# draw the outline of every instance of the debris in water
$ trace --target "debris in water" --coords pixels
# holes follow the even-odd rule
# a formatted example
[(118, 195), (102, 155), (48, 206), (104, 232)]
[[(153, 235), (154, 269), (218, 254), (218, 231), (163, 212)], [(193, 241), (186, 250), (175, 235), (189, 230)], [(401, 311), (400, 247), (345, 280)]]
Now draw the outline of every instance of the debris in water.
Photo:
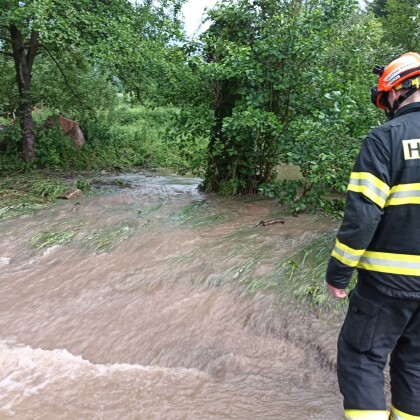
[(255, 225), (256, 227), (260, 226), (264, 226), (276, 224), (281, 223), (279, 224), (284, 224), (285, 222), (286, 221), (282, 218), (278, 218), (280, 219), (274, 219), (266, 221), (261, 221), (256, 225)]
[(64, 194), (59, 197), (59, 198), (64, 199), (71, 199), (73, 198), (81, 195), (81, 190), (76, 188), (72, 188), (69, 190)]

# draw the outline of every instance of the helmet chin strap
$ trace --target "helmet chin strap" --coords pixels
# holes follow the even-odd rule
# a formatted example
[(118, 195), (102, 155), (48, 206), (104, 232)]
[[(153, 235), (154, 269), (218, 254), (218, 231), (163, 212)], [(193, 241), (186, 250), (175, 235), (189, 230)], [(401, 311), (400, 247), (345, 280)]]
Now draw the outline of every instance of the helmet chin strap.
[(410, 88), (407, 92), (399, 96), (394, 102), (392, 106), (388, 111), (385, 111), (388, 119), (390, 120), (394, 118), (397, 111), (401, 104), (409, 97), (414, 94), (417, 90), (416, 88)]

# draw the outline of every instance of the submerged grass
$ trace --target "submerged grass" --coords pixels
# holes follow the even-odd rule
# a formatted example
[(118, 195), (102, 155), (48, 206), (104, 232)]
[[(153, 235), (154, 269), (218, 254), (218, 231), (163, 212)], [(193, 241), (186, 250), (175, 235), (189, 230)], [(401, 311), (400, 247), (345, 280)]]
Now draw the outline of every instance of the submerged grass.
[[(281, 295), (285, 297), (292, 297), (296, 303), (306, 307), (316, 307), (320, 309), (334, 308), (342, 310), (346, 308), (347, 304), (347, 300), (333, 300), (329, 295), (326, 287), (325, 276), (328, 262), (334, 242), (335, 233), (331, 232), (317, 238), (308, 245), (298, 251), (286, 260), (279, 263), (274, 271), (264, 278), (250, 284), (248, 289), (253, 290), (260, 288), (274, 288), (280, 291)], [(354, 285), (357, 277), (354, 275), (350, 285), (351, 289)]]
[(126, 240), (133, 235), (135, 229), (131, 227), (126, 223), (124, 222), (119, 225), (102, 231), (96, 231), (98, 230), (92, 232), (84, 238), (84, 242), (97, 253), (99, 254), (108, 252), (118, 244)]
[(225, 213), (221, 213), (219, 214), (215, 214), (203, 217), (203, 218), (198, 220), (191, 225), (191, 227), (195, 228), (196, 227), (208, 225), (214, 223), (221, 221), (225, 221), (228, 219), (228, 215)]
[(42, 208), (43, 206), (39, 204), (33, 203), (21, 203), (14, 205), (8, 205), (0, 204), (0, 220), (3, 219), (9, 218), (31, 213), (38, 209)]
[(56, 232), (46, 231), (41, 233), (40, 233), (33, 236), (30, 241), (32, 246), (34, 246), (36, 250), (57, 245), (68, 244), (74, 235), (75, 235), (76, 231)]
[(138, 216), (146, 216), (153, 213), (157, 212), (161, 209), (162, 209), (165, 204), (167, 203), (168, 199), (168, 197), (161, 197), (159, 201), (159, 203), (154, 206), (148, 208), (142, 209), (138, 211)]
[(183, 224), (197, 216), (207, 201), (201, 200), (199, 201), (194, 201), (179, 211), (174, 213), (170, 217), (171, 222), (175, 226), (179, 226)]
[[(50, 230), (41, 232), (34, 235), (30, 238), (30, 242), (31, 246), (38, 250), (58, 245), (64, 245), (69, 243), (77, 232), (84, 226), (88, 224), (88, 222), (83, 222), (75, 223), (71, 220), (61, 223), (52, 226)], [(70, 225), (67, 230), (60, 230), (62, 226), (66, 227)]]
[[(230, 269), (231, 278), (244, 284), (248, 293), (253, 293), (270, 290), (278, 295), (281, 301), (293, 302), (296, 307), (312, 309), (335, 309), (341, 311), (347, 309), (347, 299), (335, 300), (330, 297), (326, 287), (325, 276), (329, 258), (334, 244), (335, 232), (330, 232), (316, 238), (309, 244), (300, 249), (286, 259), (281, 261), (273, 266), (268, 273), (260, 277), (254, 275), (255, 271), (259, 264), (273, 256), (273, 245), (265, 245), (258, 247), (255, 243), (250, 247), (253, 241), (245, 240), (241, 243), (236, 240), (230, 250), (225, 249), (224, 261), (237, 257), (243, 257), (241, 264)], [(231, 240), (236, 239), (250, 232), (242, 231), (226, 239)], [(356, 275), (354, 275), (350, 284), (349, 288), (355, 287)]]
[(27, 173), (4, 177), (0, 179), (0, 219), (3, 219), (31, 213), (55, 201), (73, 187), (89, 192), (91, 191), (90, 184), (80, 179), (70, 183), (56, 176), (49, 175), (38, 172), (29, 172)]

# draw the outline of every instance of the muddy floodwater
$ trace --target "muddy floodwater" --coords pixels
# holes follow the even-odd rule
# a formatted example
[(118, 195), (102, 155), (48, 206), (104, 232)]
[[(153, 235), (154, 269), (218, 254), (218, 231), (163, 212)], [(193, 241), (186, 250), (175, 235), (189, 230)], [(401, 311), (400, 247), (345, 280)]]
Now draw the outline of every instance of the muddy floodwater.
[[(335, 343), (341, 321), (307, 311), (293, 311), (293, 300), (279, 298), (282, 283), (281, 261), (318, 235), (332, 231), (338, 224), (313, 215), (289, 216), (275, 202), (254, 198), (229, 199), (200, 193), (197, 188), (199, 180), (170, 176), (149, 176), (138, 174), (105, 178), (98, 194), (61, 202), (32, 214), (0, 221), (0, 419), (227, 419), (338, 420), (342, 418), (341, 400), (334, 372)], [(286, 223), (256, 227), (260, 221), (283, 217)], [(260, 287), (271, 282), (280, 288)]]

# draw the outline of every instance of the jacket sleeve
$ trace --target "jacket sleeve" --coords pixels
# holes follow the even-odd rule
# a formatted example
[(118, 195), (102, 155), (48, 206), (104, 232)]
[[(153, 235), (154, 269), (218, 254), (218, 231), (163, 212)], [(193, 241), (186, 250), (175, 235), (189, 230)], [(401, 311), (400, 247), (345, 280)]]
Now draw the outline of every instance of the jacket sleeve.
[(350, 281), (352, 273), (372, 239), (383, 214), (383, 210), (390, 191), (390, 142), (385, 133), (377, 130), (371, 133), (364, 140), (351, 175), (347, 191), (346, 204), (343, 220), (336, 237), (336, 242), (329, 261), (326, 278), (328, 284), (339, 289), (343, 289), (347, 287)]

